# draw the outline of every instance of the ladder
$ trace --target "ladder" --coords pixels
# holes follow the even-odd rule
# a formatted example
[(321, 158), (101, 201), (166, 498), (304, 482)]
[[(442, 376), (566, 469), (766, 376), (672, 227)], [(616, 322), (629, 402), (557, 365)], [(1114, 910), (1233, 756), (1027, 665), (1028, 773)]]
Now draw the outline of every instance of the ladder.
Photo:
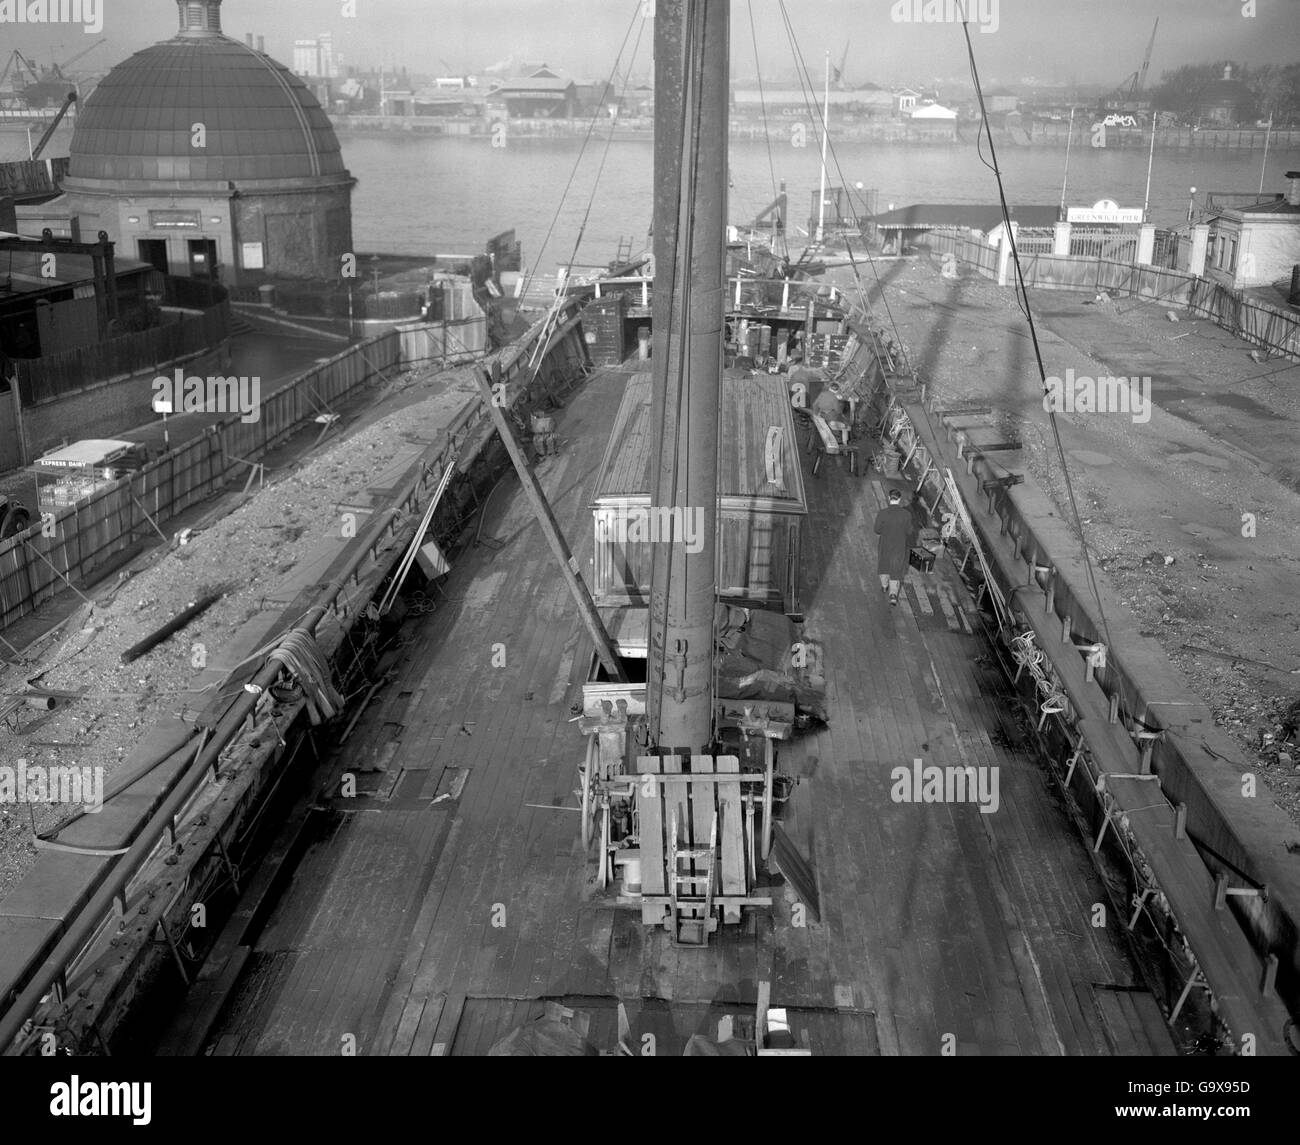
[[(684, 848), (678, 846), (677, 813), (675, 809), (670, 817), (669, 888), (671, 900), (671, 921), (674, 946), (707, 947), (708, 935), (717, 926), (712, 914), (717, 852), (717, 812), (715, 808), (712, 820), (708, 847)], [(705, 874), (682, 874), (678, 865), (685, 860), (693, 870), (700, 860), (704, 860)], [(700, 882), (706, 884), (702, 895), (696, 888)], [(682, 887), (688, 888), (688, 893), (682, 894)]]
[(621, 267), (627, 264), (630, 260), (633, 243), (633, 237), (620, 235), (618, 242), (616, 258), (616, 266)]

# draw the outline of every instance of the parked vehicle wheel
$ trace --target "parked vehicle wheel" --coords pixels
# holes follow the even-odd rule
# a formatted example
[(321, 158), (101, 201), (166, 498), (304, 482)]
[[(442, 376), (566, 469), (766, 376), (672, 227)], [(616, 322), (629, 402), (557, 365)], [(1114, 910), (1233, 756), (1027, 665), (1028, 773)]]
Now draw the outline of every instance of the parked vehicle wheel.
[(0, 539), (7, 539), (25, 530), (30, 524), (30, 515), (24, 507), (14, 506), (7, 511), (0, 522)]

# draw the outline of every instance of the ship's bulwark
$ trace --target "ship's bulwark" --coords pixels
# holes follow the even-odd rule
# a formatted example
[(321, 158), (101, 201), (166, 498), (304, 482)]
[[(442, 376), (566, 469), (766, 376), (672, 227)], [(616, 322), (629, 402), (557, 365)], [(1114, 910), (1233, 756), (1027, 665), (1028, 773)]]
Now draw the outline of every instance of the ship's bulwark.
[(653, 504), (703, 512), (699, 546), (655, 545), (653, 554), (647, 700), (648, 734), (652, 745), (701, 751), (712, 737), (712, 630), (716, 584), (717, 439), (721, 393), (725, 251), (729, 5), (693, 0), (667, 0), (656, 12), (656, 91), (681, 91), (681, 104), (667, 100), (657, 113), (654, 228), (657, 277), (672, 282), (671, 291), (656, 290), (654, 308), (654, 416), (657, 468), (652, 480)]
[[(209, 1040), (233, 1054), (334, 1054), (347, 1033), (363, 1055), (481, 1053), (556, 1000), (591, 1017), (589, 1040), (606, 1052), (615, 1046), (618, 998), (626, 1002), (636, 1047), (653, 1033), (658, 1056), (679, 1054), (691, 1033), (715, 1034), (719, 1015), (752, 1007), (761, 979), (820, 1056), (874, 1052), (933, 1055), (1173, 1053), (1158, 1010), (1126, 959), (1123, 922), (1096, 929), (1089, 921), (1106, 894), (1032, 755), (1007, 747), (1008, 706), (971, 619), (977, 612), (950, 562), (928, 577), (910, 573), (899, 607), (891, 609), (875, 583), (873, 519), (884, 499), (882, 481), (830, 463), (808, 487), (810, 513), (803, 556), (806, 626), (824, 649), (828, 725), (783, 745), (782, 770), (800, 778), (781, 819), (785, 833), (816, 870), (822, 918), (814, 920), (785, 897), (711, 936), (707, 949), (678, 951), (667, 931), (593, 893), (573, 805), (582, 744), (568, 719), (590, 664), (590, 650), (549, 553), (542, 551), (522, 489), (504, 486), (488, 508), (482, 532), (507, 544), (465, 549), (445, 581), (446, 604), (413, 624), (390, 685), (379, 694), (330, 766), (384, 780), (362, 810), (357, 799), (327, 798), (313, 814), (310, 847), (252, 944), (244, 981)], [(590, 487), (626, 387), (626, 372), (596, 375), (555, 417), (569, 451), (540, 468), (539, 476), (582, 568), (592, 554)], [(892, 772), (920, 755), (928, 768), (999, 767), (999, 807), (986, 815), (976, 802), (894, 801)]]

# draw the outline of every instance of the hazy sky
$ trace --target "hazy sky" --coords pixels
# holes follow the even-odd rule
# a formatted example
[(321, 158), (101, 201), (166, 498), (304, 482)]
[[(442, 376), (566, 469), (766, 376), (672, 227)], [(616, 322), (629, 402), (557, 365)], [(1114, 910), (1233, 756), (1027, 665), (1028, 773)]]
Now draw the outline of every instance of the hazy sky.
[[(475, 71), (509, 57), (544, 60), (588, 80), (607, 76), (641, 0), (350, 0), (355, 17), (343, 16), (349, 0), (225, 0), (222, 10), (225, 33), (240, 38), (247, 32), (264, 35), (269, 53), (291, 63), (293, 40), (329, 31), (347, 62), (372, 65), (381, 59), (419, 71)], [(1249, 64), (1288, 63), (1300, 57), (1300, 0), (969, 0), (973, 33), (978, 22), (996, 30), (972, 34), (982, 77), (991, 82), (1064, 81), (1117, 85), (1140, 66), (1155, 17), (1161, 18), (1149, 79), (1180, 63), (1235, 58)], [(808, 66), (819, 74), (827, 49), (837, 63), (848, 41), (845, 75), (849, 83), (921, 81), (965, 75), (963, 36), (959, 25), (894, 20), (898, 8), (943, 9), (931, 0), (785, 0)], [(105, 43), (72, 70), (98, 72), (146, 44), (171, 37), (177, 27), (176, 0), (101, 0)], [(792, 75), (792, 56), (777, 0), (732, 0), (734, 78), (743, 79), (755, 73), (749, 18), (752, 9), (765, 83)], [(79, 26), (0, 25), (0, 56), (15, 46), (42, 64), (68, 58), (91, 41)], [(649, 70), (651, 32), (646, 25), (637, 59), (638, 70)]]

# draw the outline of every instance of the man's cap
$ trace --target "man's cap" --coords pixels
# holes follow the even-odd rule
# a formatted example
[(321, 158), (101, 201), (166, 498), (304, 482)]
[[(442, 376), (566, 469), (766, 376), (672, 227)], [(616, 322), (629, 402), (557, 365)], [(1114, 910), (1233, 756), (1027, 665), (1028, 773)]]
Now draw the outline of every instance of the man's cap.
[(891, 503), (901, 501), (901, 492), (897, 489), (891, 489), (888, 494), (888, 498)]

